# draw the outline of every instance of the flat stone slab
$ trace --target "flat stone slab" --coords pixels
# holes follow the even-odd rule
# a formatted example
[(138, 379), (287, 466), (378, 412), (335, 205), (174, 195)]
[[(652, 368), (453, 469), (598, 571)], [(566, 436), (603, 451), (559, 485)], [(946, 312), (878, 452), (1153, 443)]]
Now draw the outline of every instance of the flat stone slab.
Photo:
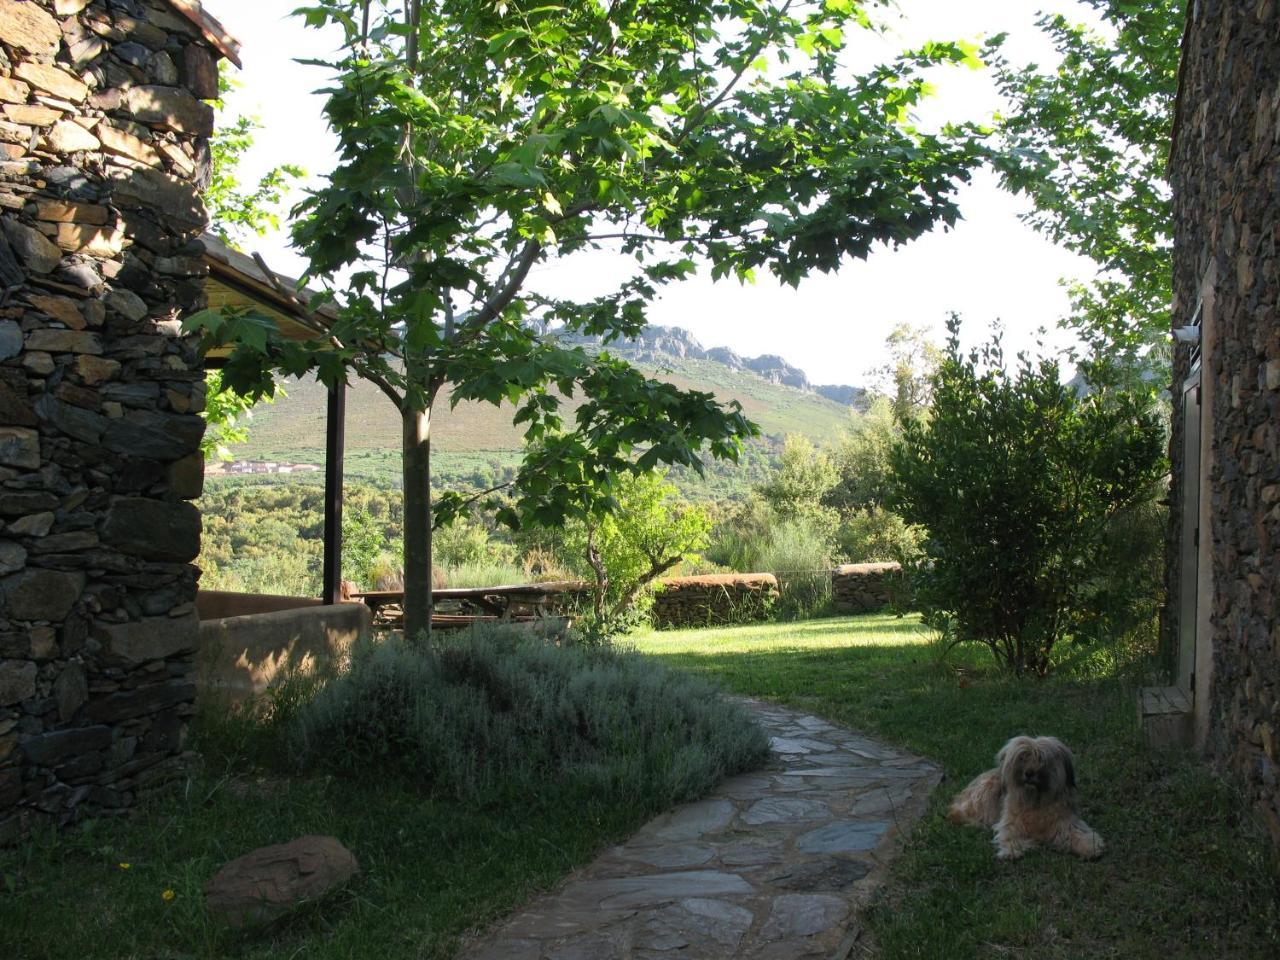
[(819, 718), (770, 703), (743, 701), (770, 737), (771, 759), (762, 770), (729, 778), (710, 796), (653, 819), (625, 843), (610, 850), (471, 944), (460, 953), (460, 960), (648, 960), (675, 956), (688, 960), (828, 958), (852, 942), (854, 913), (884, 881), (885, 873), (942, 775), (934, 764)]

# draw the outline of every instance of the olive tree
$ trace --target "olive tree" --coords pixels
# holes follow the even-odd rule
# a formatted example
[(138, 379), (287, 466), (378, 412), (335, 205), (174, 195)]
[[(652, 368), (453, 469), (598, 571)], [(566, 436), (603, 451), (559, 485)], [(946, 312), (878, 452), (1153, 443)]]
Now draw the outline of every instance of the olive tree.
[[(619, 339), (637, 334), (659, 289), (706, 267), (714, 278), (748, 279), (763, 269), (789, 285), (885, 244), (901, 244), (957, 217), (954, 192), (980, 158), (971, 130), (920, 131), (911, 124), (910, 110), (928, 91), (919, 71), (940, 62), (972, 60), (970, 48), (936, 42), (859, 73), (841, 59), (852, 34), (871, 27), (870, 4), (852, 0), (695, 0), (688, 2), (497, 0), (322, 0), (299, 11), (311, 25), (338, 24), (346, 43), (332, 62), (326, 114), (338, 142), (338, 167), (295, 211), (294, 241), (310, 263), (303, 282), (320, 287), (333, 319), (314, 318), (315, 340), (287, 342), (251, 313), (204, 314), (193, 323), (215, 339), (237, 343), (226, 372), (236, 388), (269, 395), (274, 375), (312, 372), (329, 385), (355, 375), (376, 384), (403, 420), (406, 628), (411, 636), (430, 625), (430, 531), (464, 506), (451, 495), (433, 506), (429, 483), (431, 414), (446, 387), (451, 401), (510, 402), (531, 443), (501, 517), (509, 523), (555, 524), (611, 503), (609, 477), (670, 463), (700, 468), (704, 456), (733, 459), (753, 428), (736, 405), (647, 378), (617, 358), (567, 347), (553, 334), (561, 330)], [(577, 298), (541, 294), (530, 281), (540, 265), (596, 250), (612, 250), (634, 266), (629, 277), (602, 296)], [(579, 393), (586, 397), (571, 419), (562, 410), (562, 399)]]

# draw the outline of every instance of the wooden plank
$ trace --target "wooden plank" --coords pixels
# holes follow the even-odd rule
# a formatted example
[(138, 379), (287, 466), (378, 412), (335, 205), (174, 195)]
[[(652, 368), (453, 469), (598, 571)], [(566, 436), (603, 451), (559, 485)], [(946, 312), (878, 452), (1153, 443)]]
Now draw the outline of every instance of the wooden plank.
[(336, 604), (342, 601), (341, 590), (342, 519), (343, 505), (345, 418), (345, 384), (340, 382), (328, 392), (326, 438), (323, 567), (323, 598), (326, 604)]

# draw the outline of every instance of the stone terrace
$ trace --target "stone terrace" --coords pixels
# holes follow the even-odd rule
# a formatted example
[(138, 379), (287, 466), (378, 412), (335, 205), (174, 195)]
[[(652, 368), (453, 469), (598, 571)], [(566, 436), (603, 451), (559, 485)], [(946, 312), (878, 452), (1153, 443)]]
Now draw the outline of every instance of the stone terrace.
[(750, 960), (796, 960), (847, 957), (859, 935), (852, 913), (882, 881), (884, 869), (921, 813), (941, 774), (934, 765), (820, 719), (774, 705), (749, 700), (748, 705), (770, 735), (773, 755), (766, 769), (726, 780), (712, 796), (654, 819), (623, 845), (612, 849), (550, 893), (539, 897), (461, 955), (466, 960), (589, 960), (741, 957)]

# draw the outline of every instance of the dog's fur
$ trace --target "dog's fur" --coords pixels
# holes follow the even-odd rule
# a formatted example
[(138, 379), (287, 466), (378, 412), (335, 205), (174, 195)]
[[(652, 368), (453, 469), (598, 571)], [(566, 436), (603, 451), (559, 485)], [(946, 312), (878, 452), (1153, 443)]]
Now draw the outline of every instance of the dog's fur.
[(1104, 845), (1101, 837), (1080, 818), (1076, 804), (1074, 765), (1070, 750), (1056, 738), (1017, 736), (1008, 741), (996, 756), (997, 767), (978, 776), (953, 800), (948, 816), (953, 822), (994, 829), (994, 841), (1000, 859), (1016, 859), (1040, 844), (1088, 859), (1100, 856)]

